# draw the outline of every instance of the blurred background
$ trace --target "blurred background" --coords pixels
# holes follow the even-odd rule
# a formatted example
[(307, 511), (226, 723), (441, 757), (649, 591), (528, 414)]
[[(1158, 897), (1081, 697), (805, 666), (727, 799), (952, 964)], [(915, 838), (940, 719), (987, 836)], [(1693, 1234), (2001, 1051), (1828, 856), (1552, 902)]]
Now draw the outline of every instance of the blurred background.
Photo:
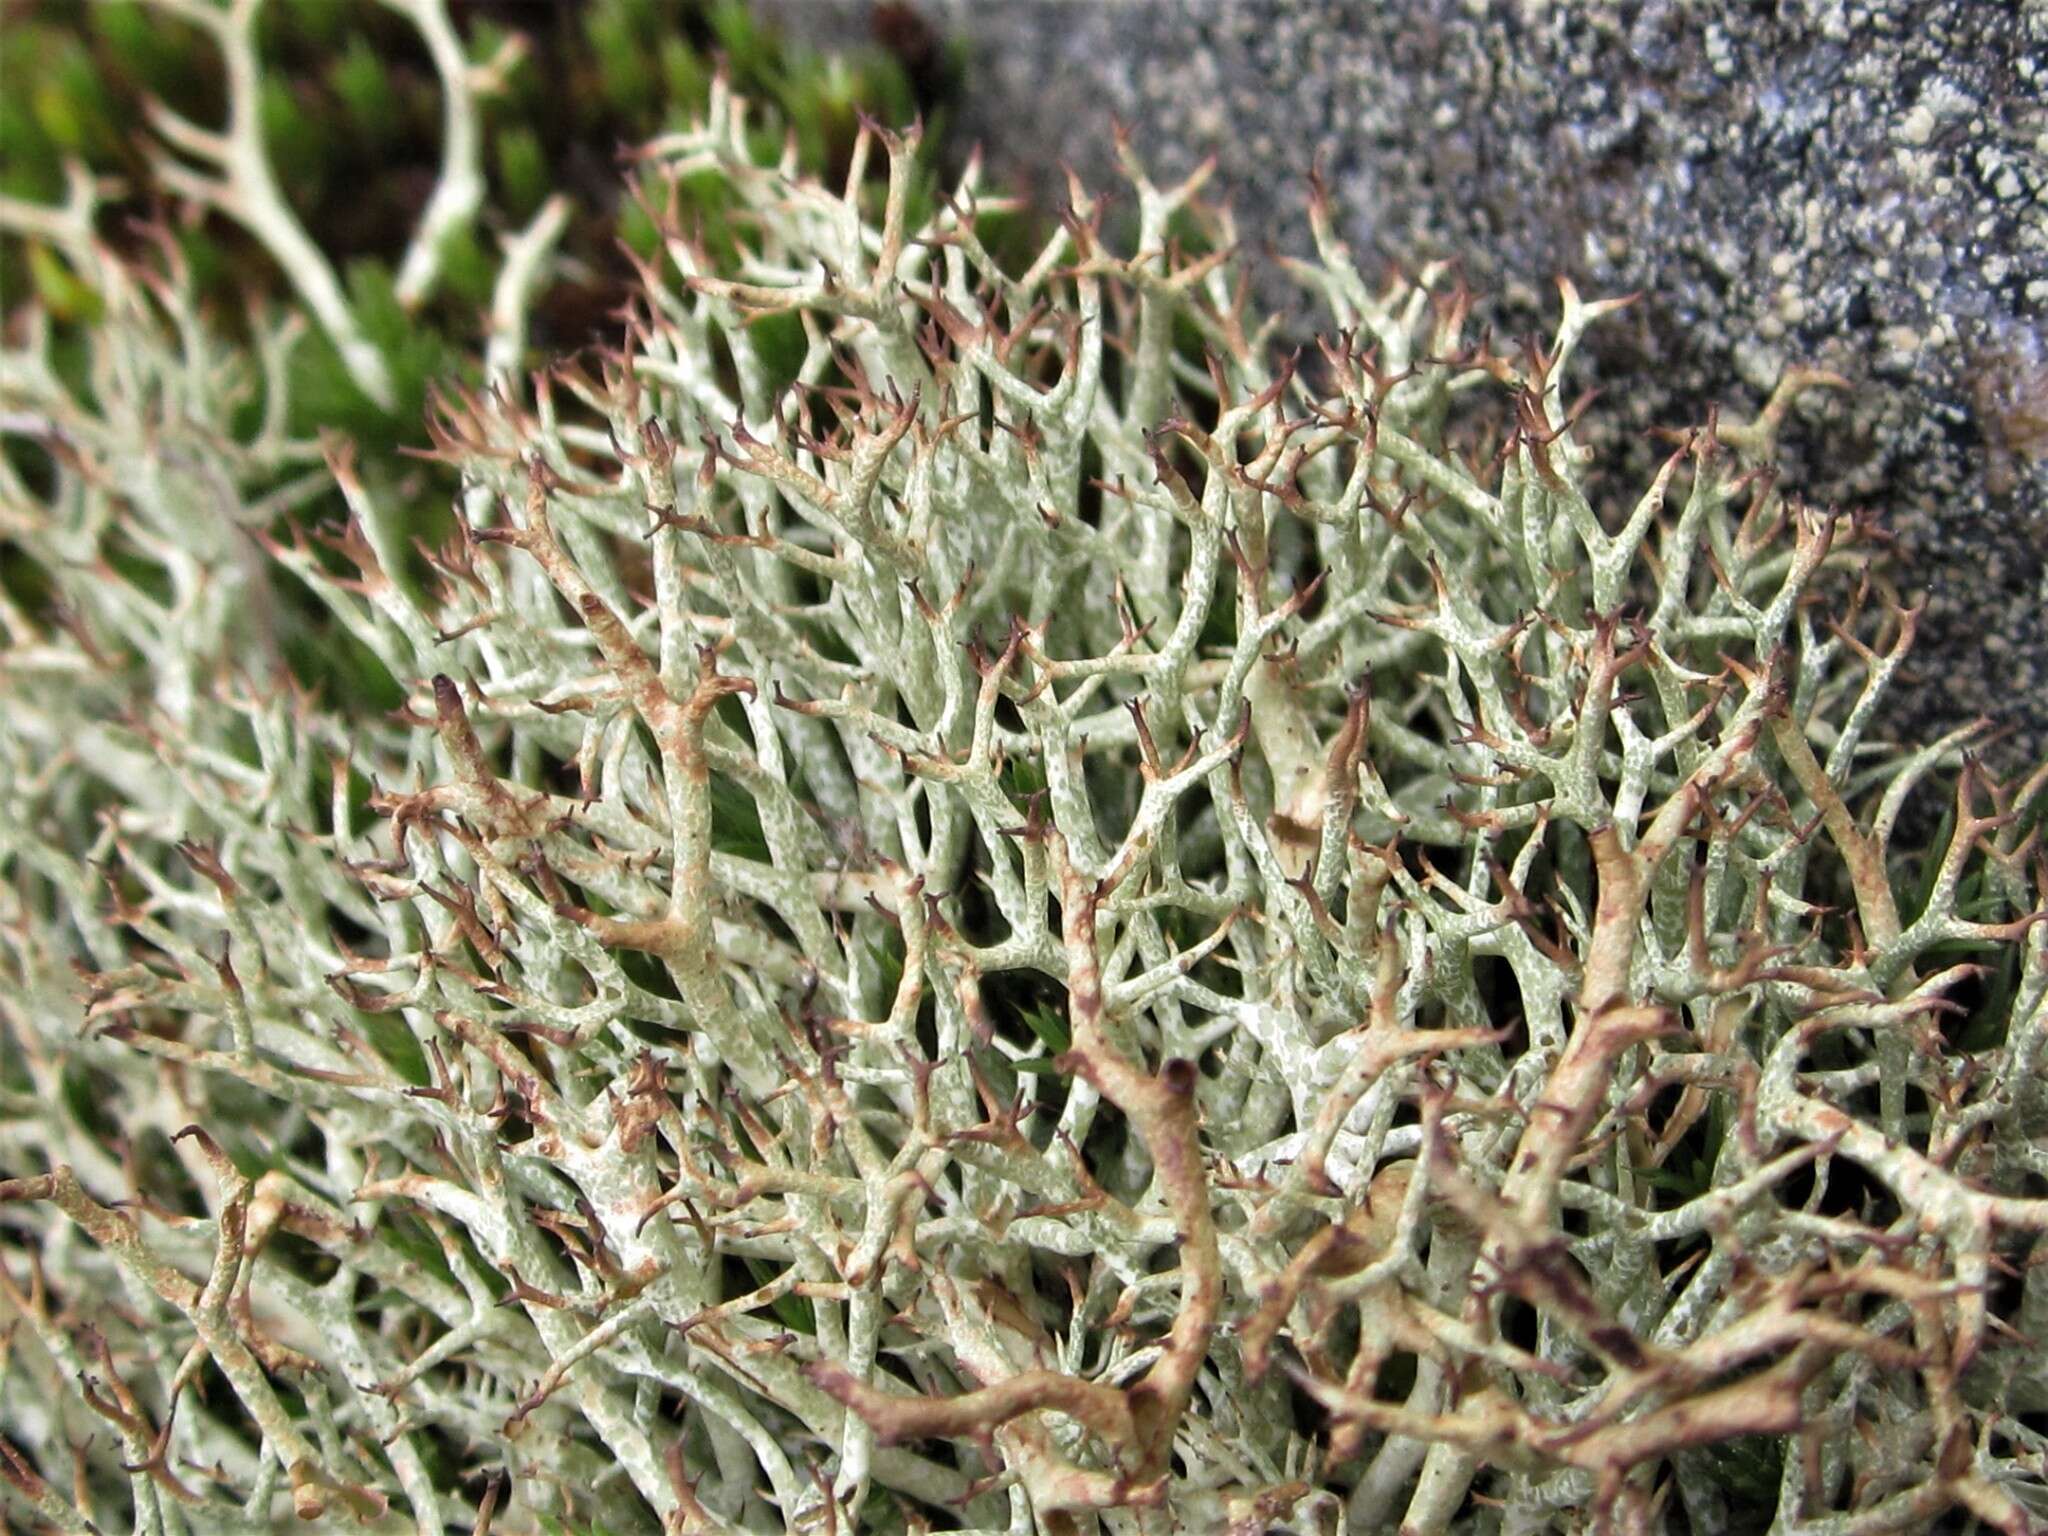
[[(535, 307), (529, 343), (543, 357), (611, 339), (634, 272), (627, 254), (653, 251), (655, 223), (630, 194), (626, 151), (701, 114), (716, 70), (757, 103), (764, 154), (790, 139), (807, 170), (842, 178), (862, 111), (889, 125), (925, 118), (935, 164), (959, 85), (958, 61), (908, 7), (878, 7), (861, 31), (820, 49), (759, 18), (743, 0), (447, 0), (444, 13), (480, 76), (477, 102), (485, 192), (475, 221), (448, 239), (433, 292), (409, 304), (396, 293), (400, 265), (441, 172), (444, 92), (424, 31), (398, 9), (368, 0), (272, 0), (253, 8), (262, 137), (283, 192), (307, 232), (336, 268), (352, 308), (389, 364), (394, 390), (384, 404), (365, 396), (325, 335), (310, 336), (293, 357), (293, 429), (342, 431), (370, 451), (416, 440), (428, 384), (475, 367), (484, 313), (503, 260), (500, 241), (534, 218), (552, 194), (567, 194), (567, 222)], [(101, 184), (95, 231), (118, 250), (141, 249), (144, 223), (165, 223), (218, 317), (229, 325), (253, 295), (294, 300), (277, 259), (235, 221), (182, 200), (163, 167), (176, 158), (153, 116), (164, 108), (201, 127), (221, 126), (229, 99), (223, 48), (194, 15), (228, 0), (5, 0), (0, 5), (0, 195), (45, 206), (65, 200), (67, 164), (82, 165)], [(0, 291), (10, 308), (31, 297), (62, 326), (92, 322), (96, 296), (50, 241), (0, 239)], [(693, 185), (687, 219), (718, 239), (719, 193), (710, 182)]]

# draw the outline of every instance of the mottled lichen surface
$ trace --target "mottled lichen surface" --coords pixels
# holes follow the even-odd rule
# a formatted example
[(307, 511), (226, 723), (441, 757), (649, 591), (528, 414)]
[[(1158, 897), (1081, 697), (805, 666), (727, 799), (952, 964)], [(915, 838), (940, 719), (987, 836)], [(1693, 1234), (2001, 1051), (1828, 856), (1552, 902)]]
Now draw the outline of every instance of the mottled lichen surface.
[[(1282, 356), (1242, 297), (1228, 220), (1128, 164), (1120, 220), (1084, 188), (1036, 259), (1000, 265), (974, 178), (912, 228), (906, 142), (866, 133), (843, 196), (752, 157), (741, 102), (719, 88), (706, 123), (643, 151), (647, 187), (715, 175), (730, 186), (741, 249), (704, 250), (673, 224), (612, 350), (441, 400), (432, 442), (462, 481), (449, 540), (408, 548), (404, 508), (357, 476), (347, 444), (290, 439), (277, 387), (290, 329), (265, 337), (269, 387), (215, 346), (174, 264), (104, 267), (90, 396), (44, 368), (33, 333), (7, 354), (0, 516), (46, 599), (7, 598), (0, 715), (1, 1469), (9, 1518), (56, 1530), (777, 1531), (1880, 1531), (1962, 1516), (2021, 1532), (2043, 1501), (2036, 1271), (2048, 975), (2036, 779), (2005, 785), (1968, 760), (1969, 729), (1895, 751), (1865, 733), (1915, 629), (1855, 522), (1802, 504), (1768, 466), (1787, 409), (1830, 376), (1790, 371), (1757, 417), (1672, 431), (1661, 469), (1623, 498), (1599, 495), (1568, 379), (1582, 333), (1616, 308), (1563, 287), (1554, 333), (1516, 349), (1467, 332), (1468, 295), (1440, 271), (1370, 286), (1316, 199), (1317, 257), (1294, 268), (1326, 322), (1315, 350)], [(307, 595), (405, 695), (395, 716), (291, 681)], [(319, 539), (275, 531), (332, 477), (352, 515)], [(1895, 844), (1917, 801), (1950, 808), (1931, 848)]]

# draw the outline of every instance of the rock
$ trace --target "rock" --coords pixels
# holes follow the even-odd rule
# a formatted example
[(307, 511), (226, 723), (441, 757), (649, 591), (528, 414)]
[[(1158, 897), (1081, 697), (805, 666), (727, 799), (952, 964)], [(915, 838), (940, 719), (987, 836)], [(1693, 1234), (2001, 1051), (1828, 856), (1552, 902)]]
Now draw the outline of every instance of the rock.
[[(1619, 461), (1646, 456), (1643, 428), (1697, 421), (1711, 404), (1746, 413), (1789, 362), (1830, 366), (1853, 382), (1847, 399), (1808, 401), (1790, 446), (1791, 474), (1811, 499), (1870, 509), (1899, 542), (1901, 588), (1927, 597), (1919, 650), (1890, 707), (1895, 725), (1918, 735), (1983, 712), (2011, 731), (1994, 756), (2011, 766), (2048, 756), (2048, 20), (2048, 0), (1785, 0), (1773, 5), (1695, 7), (1670, 0), (1595, 0), (1575, 5), (1449, 0), (1172, 0), (1097, 6), (1040, 0), (923, 0), (919, 12), (968, 56), (957, 127), (1057, 207), (1064, 160), (1097, 186), (1111, 183), (1110, 114), (1129, 122), (1141, 153), (1164, 176), (1215, 153), (1247, 245), (1291, 251), (1306, 243), (1303, 181), (1319, 161), (1357, 249), (1407, 264), (1449, 255), (1511, 334), (1547, 328), (1550, 276), (1568, 273), (1586, 293), (1642, 292), (1642, 302), (1591, 340), (1584, 381), (1603, 386), (1604, 450)], [(781, 0), (780, 19), (822, 43), (868, 28), (873, 10), (852, 0)]]

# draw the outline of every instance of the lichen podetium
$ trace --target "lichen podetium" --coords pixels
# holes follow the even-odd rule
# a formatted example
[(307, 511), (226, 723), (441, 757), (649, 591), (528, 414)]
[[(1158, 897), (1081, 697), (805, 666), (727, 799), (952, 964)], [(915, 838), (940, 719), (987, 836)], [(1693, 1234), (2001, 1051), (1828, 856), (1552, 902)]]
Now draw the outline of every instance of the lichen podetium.
[[(2048, 973), (2036, 778), (2002, 785), (1966, 757), (1967, 733), (1896, 749), (1865, 734), (1914, 629), (1861, 524), (1790, 499), (1767, 463), (1808, 375), (1792, 375), (1754, 421), (1681, 431), (1648, 487), (1612, 500), (1565, 395), (1573, 347), (1606, 310), (1565, 286), (1555, 336), (1505, 353), (1465, 334), (1469, 297), (1437, 270), (1368, 287), (1315, 199), (1320, 344), (1288, 357), (1241, 301), (1228, 218), (1130, 165), (1121, 221), (1085, 190), (1028, 266), (998, 263), (973, 176), (914, 227), (910, 142), (865, 132), (843, 196), (753, 157), (743, 103), (721, 87), (706, 121), (642, 152), (653, 183), (722, 177), (744, 247), (710, 252), (673, 226), (612, 351), (443, 397), (430, 430), (462, 486), (451, 540), (411, 549), (395, 490), (283, 436), (277, 402), (239, 439), (225, 429), (238, 381), (169, 269), (109, 267), (90, 399), (11, 352), (0, 490), (11, 554), (0, 716), (0, 1112), (6, 1508), (58, 1531), (269, 1532), (298, 1518), (369, 1530), (1218, 1532), (1865, 1531), (1929, 1527), (1952, 1508), (2009, 1533), (2043, 1503), (2039, 1267)], [(394, 680), (401, 710), (294, 685), (288, 666), (317, 643)], [(278, 534), (278, 513), (335, 483), (351, 518), (323, 542)], [(1930, 848), (1896, 832), (1918, 787), (1953, 806)]]

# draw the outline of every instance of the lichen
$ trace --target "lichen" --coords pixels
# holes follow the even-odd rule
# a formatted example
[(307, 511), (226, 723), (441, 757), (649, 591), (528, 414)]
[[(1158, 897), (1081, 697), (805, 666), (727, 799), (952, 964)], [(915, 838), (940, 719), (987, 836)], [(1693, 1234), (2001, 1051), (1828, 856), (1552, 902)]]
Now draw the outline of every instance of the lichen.
[[(996, 261), (974, 171), (927, 223), (910, 220), (911, 140), (864, 132), (842, 194), (755, 158), (743, 103), (721, 86), (706, 121), (641, 153), (653, 185), (720, 177), (746, 241), (710, 251), (671, 221), (613, 350), (439, 400), (432, 444), (462, 482), (450, 538), (409, 548), (407, 510), (323, 447), (350, 520), (315, 540), (279, 523), (314, 451), (277, 424), (235, 438), (236, 357), (215, 358), (177, 269), (105, 262), (91, 397), (9, 353), (0, 490), (16, 549), (0, 664), (0, 1028), (6, 1499), (55, 1530), (535, 1530), (1481, 1531), (1901, 1529), (1954, 1510), (2020, 1532), (2042, 1501), (2035, 1269), (2048, 965), (2037, 777), (2000, 785), (1966, 757), (1971, 731), (1892, 750), (1866, 732), (1914, 632), (1861, 524), (1788, 497), (1768, 463), (1784, 413), (1824, 376), (1790, 374), (1756, 420), (1681, 430), (1653, 482), (1613, 501), (1577, 432), (1570, 357), (1614, 303), (1563, 289), (1556, 333), (1507, 352), (1464, 332), (1469, 297), (1438, 270), (1368, 286), (1316, 198), (1318, 259), (1295, 268), (1328, 315), (1313, 353), (1280, 357), (1235, 282), (1230, 220), (1127, 160), (1129, 218), (1076, 185), (1063, 228), (1025, 265)], [(295, 684), (293, 650), (341, 635), (404, 693), (395, 714)], [(1953, 802), (1933, 848), (1895, 834), (1916, 790)]]

